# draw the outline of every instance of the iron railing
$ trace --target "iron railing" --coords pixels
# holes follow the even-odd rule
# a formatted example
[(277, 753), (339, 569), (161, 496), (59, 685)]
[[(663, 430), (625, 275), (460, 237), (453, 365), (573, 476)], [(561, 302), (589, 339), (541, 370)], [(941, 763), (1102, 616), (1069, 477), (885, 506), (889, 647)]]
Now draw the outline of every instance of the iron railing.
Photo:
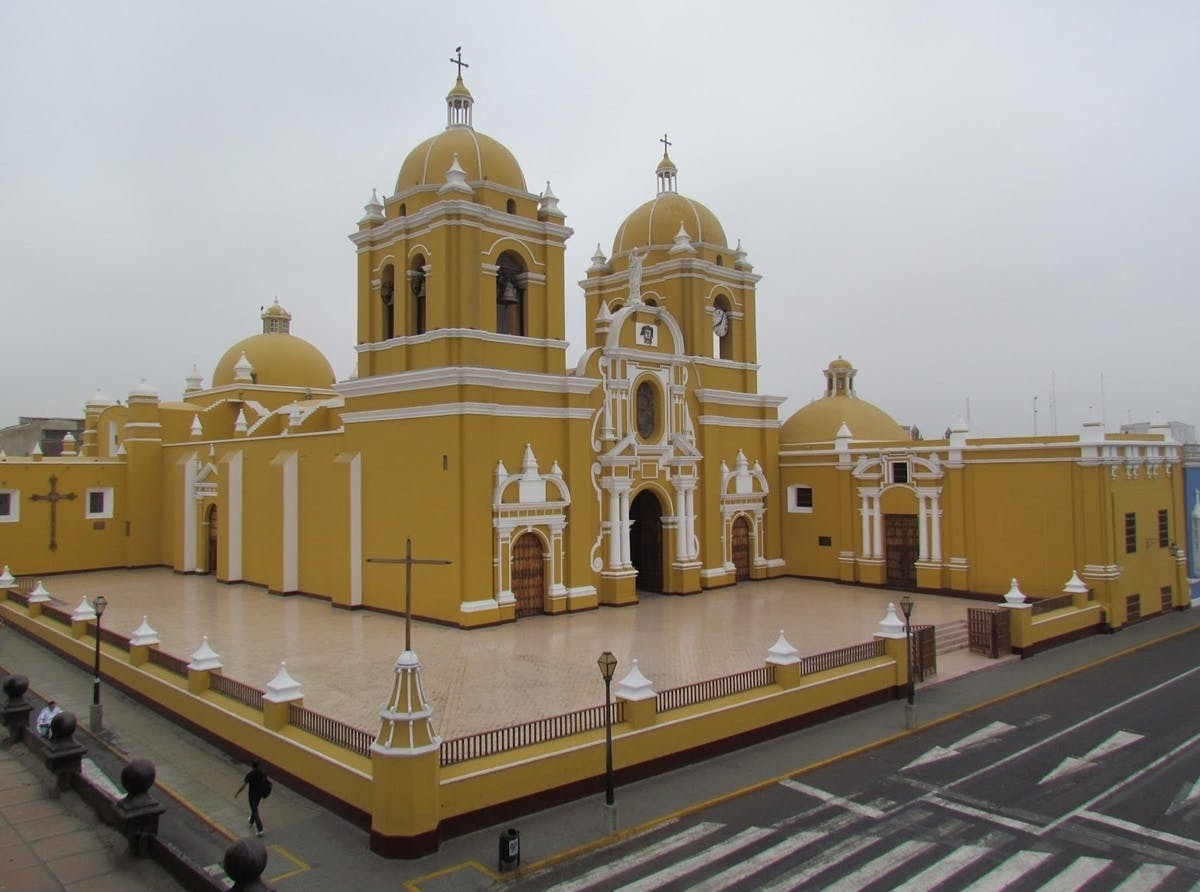
[(148, 662), (175, 674), (186, 677), (188, 661), (179, 658), (151, 646), (148, 651)]
[(1072, 607), (1074, 603), (1072, 595), (1064, 595), (1051, 598), (1040, 599), (1031, 601), (1031, 615), (1038, 615), (1065, 608)]
[(730, 695), (768, 686), (774, 684), (774, 666), (764, 666), (762, 667), (670, 689), (658, 693), (658, 711), (663, 712)]
[(886, 655), (885, 640), (878, 639), (873, 641), (821, 653), (801, 658), (801, 674), (806, 675), (828, 670)]
[(370, 757), (370, 748), (376, 739), (376, 735), (293, 703), (289, 708), (289, 723), (294, 726), (326, 741), (350, 750), (364, 756)]
[(210, 688), (247, 706), (261, 711), (263, 707), (263, 691), (245, 683), (229, 678), (217, 673), (211, 673), (209, 680)]
[[(558, 716), (534, 720), (518, 725), (473, 734), (442, 741), (440, 759), (443, 766), (450, 765), (605, 727), (605, 706), (601, 705)], [(624, 721), (624, 701), (616, 700), (612, 705), (614, 725)]]

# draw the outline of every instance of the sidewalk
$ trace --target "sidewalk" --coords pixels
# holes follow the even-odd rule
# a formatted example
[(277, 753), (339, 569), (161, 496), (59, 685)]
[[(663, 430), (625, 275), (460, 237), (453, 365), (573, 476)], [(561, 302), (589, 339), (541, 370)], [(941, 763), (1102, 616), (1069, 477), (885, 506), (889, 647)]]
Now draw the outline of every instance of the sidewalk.
[[(405, 882), (429, 891), (494, 888), (498, 827), (443, 842), (440, 852), (418, 861), (391, 861), (374, 856), (368, 849), (368, 834), (276, 783), (274, 794), (262, 807), (270, 862), (263, 877), (281, 890), (395, 889)], [(904, 705), (896, 701), (686, 768), (619, 788), (616, 795), (622, 833), (711, 800), (904, 733)], [(197, 846), (208, 845), (210, 853), (244, 831), (247, 812), (244, 800), (232, 797), (247, 768), (109, 687), (103, 690), (107, 744), (118, 752), (150, 758), (157, 765), (159, 784), (186, 804), (173, 818), (189, 828)], [(1127, 650), (1178, 633), (1195, 633), (1200, 624), (1200, 611), (1192, 610), (1150, 620), (1112, 635), (1095, 636), (1022, 660), (997, 661), (984, 670), (918, 687), (919, 722), (926, 725)], [(83, 719), (78, 735), (92, 752), (105, 748), (84, 731), (91, 692), (91, 677), (7, 628), (0, 631), (0, 667), (29, 676), (33, 693), (54, 698)], [(604, 839), (600, 795), (508, 822), (522, 833), (522, 862), (527, 870), (537, 863)], [(0, 858), (33, 843), (18, 834), (0, 853)], [(110, 877), (124, 877), (116, 861)], [(93, 878), (87, 888), (102, 888)], [(26, 888), (71, 888), (65, 885)], [(119, 888), (139, 888), (132, 882)]]

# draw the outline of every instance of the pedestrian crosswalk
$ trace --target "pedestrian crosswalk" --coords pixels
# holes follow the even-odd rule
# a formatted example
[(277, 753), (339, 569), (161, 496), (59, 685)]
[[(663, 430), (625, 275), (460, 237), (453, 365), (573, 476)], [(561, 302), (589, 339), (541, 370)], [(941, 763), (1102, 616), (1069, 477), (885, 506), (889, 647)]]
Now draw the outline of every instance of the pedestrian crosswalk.
[[(717, 822), (703, 822), (639, 840), (634, 850), (549, 886), (537, 886), (552, 892), (583, 892), (594, 889), (646, 892), (667, 888), (703, 892), (724, 892), (738, 889), (777, 892), (816, 889), (833, 892), (886, 888), (899, 892), (934, 890), (969, 892), (998, 892), (1013, 888), (1063, 892), (1089, 887), (1126, 892), (1153, 892), (1181, 879), (1178, 866), (1151, 862), (1130, 863), (1092, 855), (1078, 855), (1049, 845), (1021, 848), (1013, 835), (1002, 833), (992, 836), (993, 845), (953, 843), (935, 827), (920, 836), (899, 825), (889, 829), (875, 825), (870, 833), (857, 833), (840, 818), (810, 828), (733, 827)], [(1195, 884), (1197, 874), (1186, 881)]]

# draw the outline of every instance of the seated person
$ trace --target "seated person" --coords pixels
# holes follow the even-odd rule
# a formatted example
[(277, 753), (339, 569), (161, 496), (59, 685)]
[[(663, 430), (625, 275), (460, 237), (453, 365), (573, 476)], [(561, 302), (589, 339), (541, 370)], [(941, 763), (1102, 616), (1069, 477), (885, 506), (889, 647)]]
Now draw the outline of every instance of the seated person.
[(63, 711), (54, 700), (50, 700), (40, 712), (36, 721), (36, 727), (39, 734), (43, 737), (50, 738), (51, 734), (51, 724), (55, 716)]

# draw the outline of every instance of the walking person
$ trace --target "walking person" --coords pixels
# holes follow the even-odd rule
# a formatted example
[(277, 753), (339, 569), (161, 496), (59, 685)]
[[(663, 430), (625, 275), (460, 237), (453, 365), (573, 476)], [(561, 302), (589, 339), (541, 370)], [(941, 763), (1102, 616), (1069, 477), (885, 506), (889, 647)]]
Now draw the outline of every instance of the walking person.
[(261, 800), (266, 798), (270, 795), (271, 783), (266, 774), (260, 767), (258, 759), (254, 758), (251, 762), (251, 769), (245, 776), (243, 783), (235, 793), (235, 798), (240, 795), (243, 789), (249, 788), (248, 793), (250, 812), (248, 823), (256, 827), (256, 835), (261, 837), (264, 831), (262, 821), (258, 811)]

